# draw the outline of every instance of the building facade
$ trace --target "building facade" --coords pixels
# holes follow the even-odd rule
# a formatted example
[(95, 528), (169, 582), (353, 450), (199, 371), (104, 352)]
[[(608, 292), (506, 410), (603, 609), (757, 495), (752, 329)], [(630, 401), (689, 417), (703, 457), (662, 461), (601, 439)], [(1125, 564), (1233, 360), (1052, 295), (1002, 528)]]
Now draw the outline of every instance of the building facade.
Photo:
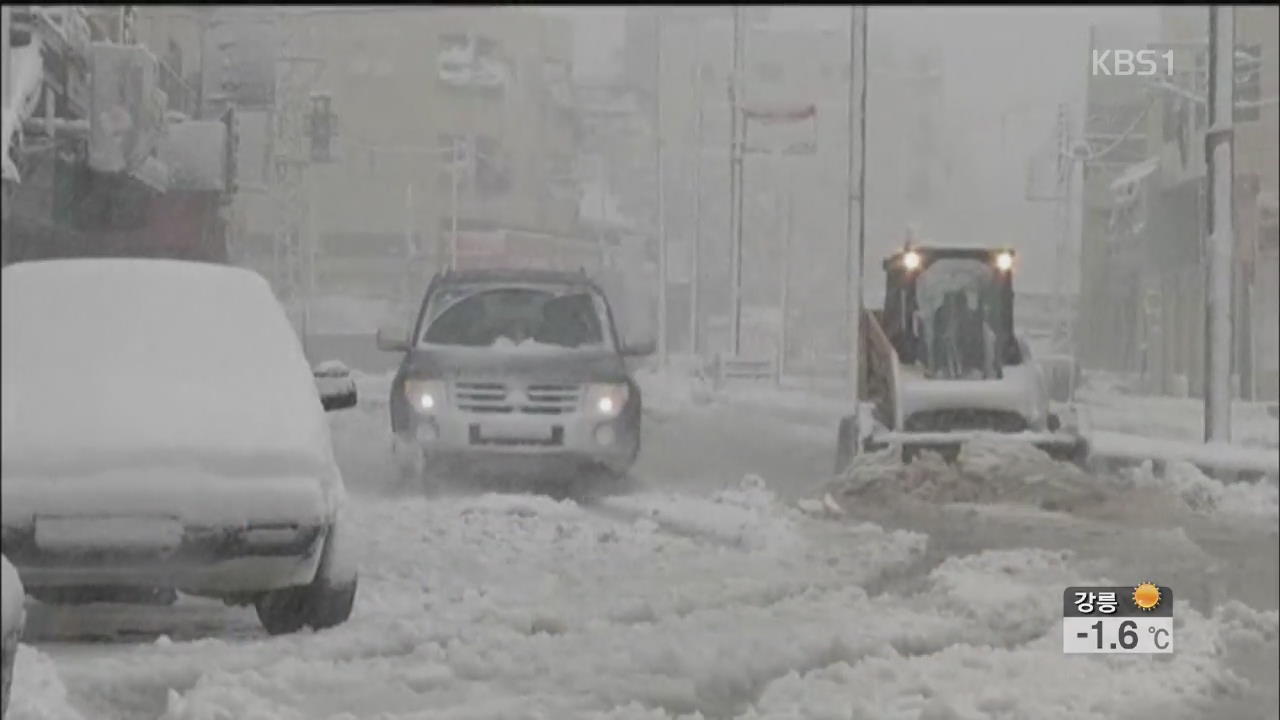
[[(1123, 103), (1130, 115), (1142, 118), (1125, 142), (1137, 143), (1124, 168), (1090, 168), (1086, 177), (1085, 246), (1081, 269), (1089, 289), (1082, 293), (1081, 348), (1086, 364), (1133, 374), (1148, 393), (1201, 395), (1204, 371), (1206, 162), (1205, 133), (1208, 128), (1208, 14), (1203, 7), (1161, 8), (1159, 38), (1145, 44), (1161, 52), (1173, 52), (1173, 76), (1159, 79), (1103, 78), (1091, 87), (1092, 116), (1102, 115), (1102, 84), (1110, 86), (1112, 103)], [(1275, 205), (1277, 153), (1277, 16), (1275, 7), (1236, 8), (1236, 105), (1234, 113), (1234, 206), (1233, 384), (1239, 397), (1275, 400), (1277, 391), (1277, 265)]]
[[(531, 10), (506, 8), (333, 8), (282, 13), (263, 42), (314, 62), (307, 66), (268, 58), (279, 77), (296, 72), (290, 82), (305, 83), (314, 101), (328, 103), (333, 119), (329, 161), (312, 163), (307, 169), (308, 224), (315, 239), (322, 286), (391, 286), (408, 265), (416, 275), (428, 275), (451, 257), (455, 228), (463, 251), (479, 236), (498, 232), (570, 238), (577, 234), (579, 193), (573, 167), (579, 134), (572, 92), (572, 33), (567, 21)], [(241, 157), (253, 166), (244, 173), (268, 187), (272, 174), (261, 158), (270, 157), (274, 97), (255, 117), (246, 111)], [(273, 210), (264, 197), (248, 208), (248, 263), (266, 268), (272, 263)], [(239, 76), (263, 77), (259, 50), (242, 39), (234, 57), (221, 58)]]

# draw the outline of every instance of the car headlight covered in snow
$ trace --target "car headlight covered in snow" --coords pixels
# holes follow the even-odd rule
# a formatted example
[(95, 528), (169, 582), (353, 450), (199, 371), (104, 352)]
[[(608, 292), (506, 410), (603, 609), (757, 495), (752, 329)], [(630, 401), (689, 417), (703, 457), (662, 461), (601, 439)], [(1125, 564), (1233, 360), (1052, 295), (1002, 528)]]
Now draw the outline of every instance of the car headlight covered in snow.
[(443, 382), (438, 380), (415, 380), (411, 379), (405, 381), (404, 390), (406, 398), (411, 406), (418, 412), (425, 413), (431, 413), (440, 407), (445, 399), (445, 386)]
[(618, 416), (629, 398), (629, 387), (625, 384), (592, 384), (587, 386), (586, 399), (586, 406), (588, 411), (604, 417), (612, 418)]

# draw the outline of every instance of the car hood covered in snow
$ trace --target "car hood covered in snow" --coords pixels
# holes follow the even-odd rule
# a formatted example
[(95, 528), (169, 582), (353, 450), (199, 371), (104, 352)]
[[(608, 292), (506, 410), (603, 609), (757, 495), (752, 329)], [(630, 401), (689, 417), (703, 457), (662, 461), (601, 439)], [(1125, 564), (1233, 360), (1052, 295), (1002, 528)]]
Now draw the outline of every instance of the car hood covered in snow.
[(572, 350), (550, 346), (538, 346), (533, 349), (523, 349), (523, 345), (510, 348), (458, 348), (441, 346), (415, 349), (409, 354), (407, 376), (452, 379), (460, 377), (469, 378), (521, 379), (526, 381), (551, 383), (624, 382), (627, 376), (623, 359), (615, 353), (605, 350)]
[(338, 483), (325, 417), (300, 342), (266, 282), (255, 273), (227, 266), (162, 260), (85, 259), (22, 263), (3, 268), (3, 472), (6, 477), (62, 477), (136, 468), (190, 468), (217, 475), (313, 477)]

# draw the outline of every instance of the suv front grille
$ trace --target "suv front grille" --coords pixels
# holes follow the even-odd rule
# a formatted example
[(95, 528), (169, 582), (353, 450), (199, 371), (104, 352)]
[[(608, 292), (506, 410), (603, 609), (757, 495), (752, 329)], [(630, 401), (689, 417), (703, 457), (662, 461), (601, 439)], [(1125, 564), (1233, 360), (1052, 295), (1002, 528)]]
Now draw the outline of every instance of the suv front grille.
[(453, 388), (453, 394), (454, 402), (457, 408), (468, 412), (485, 413), (510, 413), (513, 409), (511, 405), (507, 400), (508, 394), (507, 386), (500, 382), (455, 382)]
[(523, 391), (512, 389), (507, 383), (495, 382), (458, 381), (453, 384), (453, 396), (455, 407), (466, 412), (510, 414), (514, 412), (543, 415), (563, 415), (577, 411), (582, 389), (576, 385), (552, 384), (536, 384), (527, 386)]

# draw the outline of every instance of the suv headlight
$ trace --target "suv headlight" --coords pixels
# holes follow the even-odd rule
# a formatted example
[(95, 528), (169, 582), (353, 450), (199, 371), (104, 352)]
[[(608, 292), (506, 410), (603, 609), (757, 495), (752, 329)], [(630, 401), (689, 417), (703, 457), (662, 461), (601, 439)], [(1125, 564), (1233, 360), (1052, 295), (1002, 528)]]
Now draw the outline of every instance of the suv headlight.
[(587, 386), (586, 399), (587, 411), (601, 416), (611, 418), (618, 416), (629, 398), (629, 387), (625, 384), (592, 384)]
[(411, 380), (405, 380), (404, 389), (405, 396), (413, 410), (422, 413), (432, 413), (443, 404), (445, 397), (445, 385), (443, 381), (435, 380)]

